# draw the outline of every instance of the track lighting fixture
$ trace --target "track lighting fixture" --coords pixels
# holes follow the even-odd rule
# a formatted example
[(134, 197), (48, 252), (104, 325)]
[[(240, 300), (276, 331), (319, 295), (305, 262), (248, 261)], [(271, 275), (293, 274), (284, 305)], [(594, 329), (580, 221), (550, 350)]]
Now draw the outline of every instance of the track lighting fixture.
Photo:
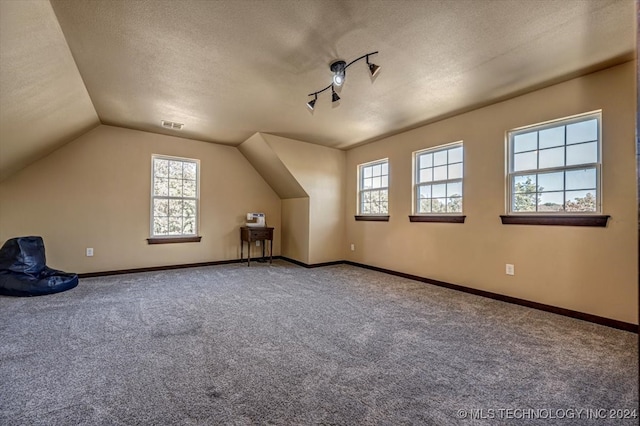
[(313, 110), (316, 102), (317, 100), (317, 94), (316, 94), (313, 100), (312, 100), (307, 103), (307, 107), (311, 110)]
[(340, 60), (334, 62), (330, 65), (330, 69), (334, 74), (333, 78), (333, 82), (336, 86), (340, 86), (344, 83), (346, 64), (346, 62)]
[(310, 110), (314, 110), (318, 95), (319, 94), (331, 88), (332, 94), (332, 102), (336, 102), (341, 99), (335, 91), (335, 86), (342, 86), (346, 77), (346, 69), (353, 64), (365, 58), (372, 78), (380, 71), (380, 66), (370, 62), (368, 57), (379, 52), (375, 51), (362, 56), (348, 63), (342, 60), (335, 61), (330, 65), (330, 69), (333, 74), (332, 83), (328, 86), (320, 90), (310, 94), (307, 96), (314, 96), (314, 99), (308, 102), (307, 106)]
[(336, 102), (340, 100), (340, 98), (336, 92), (335, 91), (332, 85), (332, 102)]
[(372, 77), (373, 77), (379, 72), (380, 68), (381, 67), (377, 65), (369, 62), (368, 56), (367, 55), (366, 60), (367, 64), (369, 68)]

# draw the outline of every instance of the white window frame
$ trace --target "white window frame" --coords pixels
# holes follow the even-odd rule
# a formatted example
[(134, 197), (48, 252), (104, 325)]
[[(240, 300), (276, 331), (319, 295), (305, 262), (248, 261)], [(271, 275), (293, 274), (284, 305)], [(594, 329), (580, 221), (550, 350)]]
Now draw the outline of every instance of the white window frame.
[[(198, 159), (152, 154), (151, 163), (151, 188), (150, 221), (150, 234), (151, 238), (175, 238), (194, 237), (198, 235), (200, 214), (199, 210), (200, 206), (200, 160)], [(192, 163), (196, 165), (196, 196), (194, 197), (155, 195), (155, 182), (156, 178), (155, 171), (155, 160), (160, 160), (179, 161), (185, 163)], [(174, 199), (195, 201), (196, 205), (194, 231), (194, 233), (166, 234), (154, 234), (154, 221), (155, 217), (154, 210), (155, 199), (165, 199), (169, 200)]]
[[(389, 216), (389, 189), (390, 167), (388, 158), (385, 158), (366, 163), (358, 164), (358, 175), (357, 210), (359, 215), (366, 216)], [(363, 203), (363, 195), (366, 193), (383, 190), (386, 190), (387, 196), (387, 212), (365, 213), (362, 211)], [(387, 164), (387, 175), (381, 174), (380, 177), (387, 176), (387, 186), (382, 186), (368, 189), (364, 189), (364, 169), (378, 165), (382, 165)]]
[[(414, 215), (421, 216), (458, 215), (462, 215), (464, 210), (464, 149), (463, 140), (421, 150), (413, 153), (413, 211)], [(443, 212), (420, 212), (420, 188), (424, 186), (429, 186), (452, 183), (457, 183), (459, 182), (461, 186), (461, 192), (460, 197), (461, 207), (460, 211), (451, 212), (447, 211)], [(447, 166), (447, 178), (422, 182), (420, 178), (420, 156), (426, 154), (435, 154), (443, 151), (447, 152), (447, 162), (443, 165)], [(459, 162), (449, 162), (448, 154), (450, 149), (462, 148), (462, 160)], [(449, 165), (462, 164), (462, 176), (458, 178), (449, 179)], [(448, 199), (449, 194), (445, 194), (445, 198)], [(430, 197), (429, 199), (438, 198), (442, 197)], [(437, 167), (432, 165), (431, 168)], [(445, 208), (447, 206), (445, 201)]]
[[(518, 128), (508, 131), (506, 136), (507, 148), (507, 201), (506, 210), (508, 215), (534, 215), (538, 216), (553, 215), (602, 215), (602, 111), (598, 110)], [(566, 189), (566, 174), (562, 190), (564, 202), (562, 211), (537, 211), (538, 207), (537, 195), (546, 191), (539, 192), (536, 187), (536, 211), (513, 211), (513, 205), (515, 196), (514, 179), (519, 176), (588, 169), (595, 168), (596, 176), (595, 200), (596, 206), (595, 211), (580, 212), (576, 211), (566, 211), (566, 193), (577, 189)], [(564, 147), (564, 166), (550, 167), (530, 169), (514, 171), (515, 156), (514, 143), (515, 136), (534, 131), (538, 132), (565, 125), (565, 145), (555, 146), (549, 149)], [(595, 141), (585, 141), (567, 145), (566, 140), (566, 126), (593, 119), (597, 119), (597, 158), (596, 162), (567, 165), (567, 146), (575, 146), (588, 143), (592, 143)], [(538, 135), (536, 150), (530, 151), (540, 151)], [(539, 154), (536, 161), (539, 162)], [(539, 187), (537, 181), (535, 186)]]

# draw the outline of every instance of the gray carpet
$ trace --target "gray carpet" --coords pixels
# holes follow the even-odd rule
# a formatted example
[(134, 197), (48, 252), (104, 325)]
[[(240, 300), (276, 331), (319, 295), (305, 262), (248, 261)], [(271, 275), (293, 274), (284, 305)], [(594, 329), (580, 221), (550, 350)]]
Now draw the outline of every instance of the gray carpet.
[[(230, 265), (84, 279), (76, 289), (61, 294), (32, 298), (0, 297), (0, 425), (158, 425), (277, 424), (394, 425), (555, 424), (570, 425), (637, 424), (637, 420), (589, 419), (577, 410), (590, 410), (590, 417), (610, 417), (600, 409), (638, 410), (638, 335), (345, 265), (307, 270), (280, 260), (272, 264)], [(549, 417), (542, 420), (521, 417)]]

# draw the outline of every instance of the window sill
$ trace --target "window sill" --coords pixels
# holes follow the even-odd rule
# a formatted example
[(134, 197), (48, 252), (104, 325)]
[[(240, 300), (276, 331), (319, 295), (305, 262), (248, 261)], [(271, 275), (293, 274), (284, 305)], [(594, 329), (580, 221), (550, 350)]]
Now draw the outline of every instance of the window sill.
[(599, 227), (606, 227), (610, 215), (501, 215), (502, 224), (509, 225), (534, 225), (557, 226), (576, 226)]
[(444, 223), (464, 223), (466, 216), (464, 215), (409, 215), (409, 222), (421, 222)]
[(388, 222), (390, 217), (389, 215), (356, 215), (354, 216), (356, 221), (371, 221), (384, 222)]
[(155, 237), (147, 239), (148, 244), (164, 244), (179, 243), (183, 243), (200, 242), (202, 237), (200, 236), (192, 236), (188, 237)]

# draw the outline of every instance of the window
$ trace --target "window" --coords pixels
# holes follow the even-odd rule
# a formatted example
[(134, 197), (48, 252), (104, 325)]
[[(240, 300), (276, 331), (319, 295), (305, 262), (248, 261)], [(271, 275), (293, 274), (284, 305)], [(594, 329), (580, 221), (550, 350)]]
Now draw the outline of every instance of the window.
[(600, 175), (601, 164), (600, 153), (600, 130), (601, 114), (597, 112), (512, 131), (508, 133), (509, 154), (508, 159), (509, 213), (527, 213), (550, 214), (597, 213), (601, 212)]
[(181, 237), (192, 237), (197, 235), (199, 194), (199, 160), (153, 155), (152, 160), (151, 234), (152, 238)]
[(462, 214), (463, 176), (463, 143), (456, 143), (414, 153), (415, 166), (414, 205), (415, 214)]
[(388, 215), (388, 181), (389, 177), (388, 164), (388, 160), (384, 159), (376, 162), (359, 165), (359, 213), (362, 215)]

